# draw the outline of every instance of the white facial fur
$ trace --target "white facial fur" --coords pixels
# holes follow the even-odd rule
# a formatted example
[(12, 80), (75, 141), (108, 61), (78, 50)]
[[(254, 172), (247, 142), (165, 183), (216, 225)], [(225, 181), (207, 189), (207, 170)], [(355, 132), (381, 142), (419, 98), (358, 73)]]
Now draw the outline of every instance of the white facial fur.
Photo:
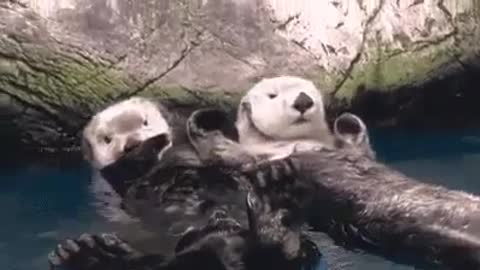
[[(160, 105), (146, 98), (138, 97), (133, 97), (114, 104), (96, 114), (90, 121), (85, 128), (83, 132), (82, 148), (86, 159), (90, 162), (91, 166), (97, 169), (101, 169), (114, 162), (121, 157), (129, 143), (134, 141), (141, 142), (160, 134), (167, 134), (171, 137), (171, 130), (165, 118), (162, 114), (159, 108)], [(163, 151), (159, 155), (160, 159)]]
[[(325, 120), (324, 103), (320, 91), (316, 88), (312, 82), (298, 77), (288, 76), (283, 76), (279, 77), (264, 79), (251, 88), (242, 99), (238, 110), (236, 126), (238, 130), (240, 143), (246, 145), (259, 143), (262, 141), (289, 141), (306, 140), (323, 141), (328, 142), (331, 135)], [(299, 110), (294, 108), (296, 101), (300, 94), (314, 103), (302, 113)]]

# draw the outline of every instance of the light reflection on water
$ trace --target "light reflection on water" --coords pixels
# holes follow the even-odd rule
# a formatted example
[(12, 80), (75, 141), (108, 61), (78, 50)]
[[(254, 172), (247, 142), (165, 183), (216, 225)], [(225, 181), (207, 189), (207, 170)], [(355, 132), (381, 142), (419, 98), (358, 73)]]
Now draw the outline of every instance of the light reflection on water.
[[(92, 199), (88, 191), (89, 175), (86, 165), (82, 164), (75, 168), (56, 168), (41, 166), (31, 166), (23, 168), (1, 169), (0, 202), (3, 218), (0, 219), (0, 269), (13, 270), (41, 270), (48, 269), (46, 255), (61, 238), (76, 236), (85, 231), (93, 232), (108, 231), (111, 225), (95, 214), (91, 203)], [(436, 134), (404, 132), (393, 130), (373, 132), (371, 140), (379, 158), (409, 175), (419, 178), (423, 181), (442, 184), (449, 187), (480, 194), (480, 137), (478, 131)], [(402, 270), (413, 269), (413, 267), (398, 265), (376, 256), (346, 251), (331, 244), (329, 239), (321, 235), (315, 235), (320, 247), (327, 258), (330, 269), (356, 270), (361, 269), (389, 269)]]

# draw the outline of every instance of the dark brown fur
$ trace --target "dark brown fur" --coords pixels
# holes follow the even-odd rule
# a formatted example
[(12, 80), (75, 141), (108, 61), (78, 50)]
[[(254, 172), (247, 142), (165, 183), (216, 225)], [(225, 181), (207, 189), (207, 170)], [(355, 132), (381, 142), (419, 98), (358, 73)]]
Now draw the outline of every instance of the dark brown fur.
[[(145, 254), (133, 248), (128, 244), (114, 235), (109, 234), (97, 235), (83, 235), (77, 239), (67, 239), (54, 250), (48, 257), (53, 268), (61, 266), (74, 270), (149, 270), (185, 270), (196, 269), (223, 270), (262, 270), (269, 269), (284, 270), (313, 269), (322, 258), (321, 254), (313, 243), (301, 234), (295, 223), (285, 223), (284, 218), (288, 210), (275, 208), (270, 205), (268, 201), (258, 198), (251, 194), (248, 201), (249, 217), (249, 227), (243, 227), (223, 210), (218, 210), (213, 213), (205, 226), (191, 229), (178, 241), (174, 255), (166, 256), (159, 254)], [(270, 220), (270, 222), (257, 222), (260, 220)]]
[(453, 269), (480, 269), (480, 198), (464, 192), (449, 190), (443, 187), (418, 182), (364, 154), (352, 152), (347, 148), (333, 151), (326, 149), (316, 151), (297, 153), (286, 159), (274, 161), (256, 167), (252, 172), (263, 176), (255, 179), (254, 187), (260, 195), (267, 194), (281, 204), (290, 204), (303, 211), (310, 224), (316, 229), (329, 233), (332, 237), (349, 246), (361, 247), (390, 256), (397, 260), (406, 259), (411, 263), (441, 265), (447, 266)]

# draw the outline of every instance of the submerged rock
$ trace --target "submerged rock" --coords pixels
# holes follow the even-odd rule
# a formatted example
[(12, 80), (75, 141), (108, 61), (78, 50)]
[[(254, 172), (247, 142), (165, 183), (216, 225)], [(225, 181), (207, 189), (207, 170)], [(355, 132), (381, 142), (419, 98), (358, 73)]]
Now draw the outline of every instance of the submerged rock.
[(32, 149), (51, 152), (77, 150), (79, 132), (92, 112), (112, 101), (138, 94), (166, 99), (175, 107), (203, 105), (212, 102), (230, 107), (237, 102), (240, 95), (262, 77), (286, 74), (299, 75), (313, 80), (321, 90), (331, 98), (328, 111), (333, 115), (349, 109), (379, 125), (432, 124), (440, 112), (451, 119), (441, 118), (440, 125), (464, 123), (468, 120), (478, 123), (471, 113), (480, 111), (472, 100), (479, 95), (474, 90), (480, 68), (480, 4), (475, 0), (448, 1), (442, 0), (369, 1), (265, 0), (192, 0), (188, 1), (168, 0), (155, 1), (103, 0), (4, 0), (0, 2), (0, 124), (10, 147), (15, 141)]

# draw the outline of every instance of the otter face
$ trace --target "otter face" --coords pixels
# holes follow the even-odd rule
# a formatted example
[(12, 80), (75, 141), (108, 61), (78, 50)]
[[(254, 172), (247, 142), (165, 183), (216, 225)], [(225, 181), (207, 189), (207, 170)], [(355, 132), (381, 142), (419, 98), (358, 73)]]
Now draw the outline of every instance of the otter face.
[[(251, 124), (261, 133), (266, 136), (276, 140), (315, 139), (327, 129), (326, 124), (323, 99), (321, 94), (312, 82), (298, 77), (284, 76), (274, 78), (264, 79), (257, 84), (251, 89), (247, 93), (242, 99), (237, 118), (237, 128), (241, 134), (243, 129), (245, 129), (245, 124), (241, 121), (251, 121)], [(240, 140), (244, 137), (240, 135)]]
[[(98, 113), (92, 118), (83, 131), (82, 150), (86, 159), (95, 168), (99, 170), (113, 163), (123, 156), (142, 144), (146, 140), (161, 134), (167, 134), (170, 139), (171, 133), (169, 125), (160, 110), (160, 105), (148, 99), (140, 97), (133, 97), (128, 99), (114, 104)], [(164, 151), (171, 146), (171, 143), (158, 154), (159, 159)]]

